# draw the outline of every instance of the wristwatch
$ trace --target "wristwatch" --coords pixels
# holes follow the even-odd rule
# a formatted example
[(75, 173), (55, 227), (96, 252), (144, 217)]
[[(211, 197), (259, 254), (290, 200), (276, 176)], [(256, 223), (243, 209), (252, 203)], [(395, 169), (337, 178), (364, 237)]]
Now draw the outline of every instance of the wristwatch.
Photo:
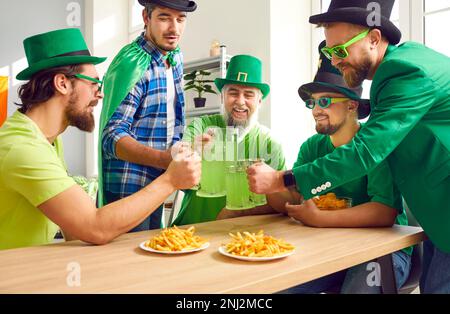
[(292, 170), (291, 170), (283, 172), (283, 176), (284, 186), (287, 188), (296, 188), (297, 184), (296, 183), (295, 177)]

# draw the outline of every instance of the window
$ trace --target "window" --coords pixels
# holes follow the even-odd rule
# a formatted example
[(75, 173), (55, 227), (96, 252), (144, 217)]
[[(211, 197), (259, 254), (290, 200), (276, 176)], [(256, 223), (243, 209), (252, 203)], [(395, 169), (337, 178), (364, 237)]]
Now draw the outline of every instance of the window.
[(429, 47), (449, 56), (450, 56), (450, 43), (447, 37), (443, 35), (446, 33), (446, 26), (450, 18), (450, 0), (424, 0), (423, 13), (423, 29), (424, 43)]

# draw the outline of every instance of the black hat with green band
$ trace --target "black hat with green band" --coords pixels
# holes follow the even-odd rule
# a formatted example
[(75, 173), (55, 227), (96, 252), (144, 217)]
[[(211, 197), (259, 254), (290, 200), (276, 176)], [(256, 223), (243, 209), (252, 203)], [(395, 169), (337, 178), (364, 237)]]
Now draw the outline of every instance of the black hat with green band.
[(341, 94), (359, 103), (358, 112), (358, 119), (364, 119), (371, 113), (370, 101), (366, 99), (361, 99), (363, 89), (361, 85), (355, 88), (349, 88), (339, 70), (332, 66), (331, 61), (322, 54), (321, 49), (326, 46), (326, 42), (324, 40), (319, 47), (320, 58), (319, 63), (319, 68), (313, 82), (301, 86), (298, 91), (300, 97), (305, 101), (312, 98), (312, 94), (328, 92)]
[(79, 64), (98, 64), (104, 62), (106, 58), (91, 56), (86, 43), (80, 30), (75, 28), (68, 28), (49, 32), (33, 36), (25, 39), (23, 44), (29, 66), (17, 75), (17, 80), (29, 80), (32, 76), (40, 71), (56, 67)]
[(228, 67), (227, 74), (225, 79), (219, 78), (215, 80), (215, 85), (221, 93), (223, 86), (230, 84), (231, 85), (241, 85), (253, 87), (260, 89), (262, 93), (264, 99), (270, 92), (270, 86), (267, 84), (262, 82), (262, 62), (258, 58), (248, 55), (237, 55), (232, 58)]

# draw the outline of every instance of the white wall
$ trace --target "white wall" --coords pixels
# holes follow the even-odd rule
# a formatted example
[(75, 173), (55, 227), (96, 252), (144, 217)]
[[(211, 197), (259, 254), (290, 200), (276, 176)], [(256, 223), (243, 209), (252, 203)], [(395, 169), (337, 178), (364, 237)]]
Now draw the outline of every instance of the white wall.
[[(19, 72), (27, 67), (22, 41), (29, 36), (62, 28), (73, 27), (81, 28), (84, 24), (83, 17), (84, 0), (41, 0), (37, 1), (23, 0), (16, 0), (12, 1), (0, 0), (0, 40), (1, 44), (0, 55), (0, 75), (6, 76), (10, 76), (9, 86), (8, 109), (8, 115), (12, 115), (18, 108), (13, 104), (19, 101), (17, 95), (17, 88), (25, 82), (15, 80), (15, 77)], [(86, 152), (84, 148), (85, 142), (84, 134), (80, 131), (70, 127), (63, 135), (63, 139), (65, 146), (65, 157), (68, 167), (69, 172), (73, 174), (84, 174), (86, 166), (84, 157)]]
[(311, 14), (311, 1), (285, 0), (272, 0), (270, 8), (271, 18), (271, 38), (270, 45), (271, 57), (270, 61), (271, 73), (272, 101), (270, 116), (272, 133), (282, 144), (286, 158), (287, 167), (291, 168), (296, 159), (301, 144), (308, 138), (315, 133), (314, 122), (312, 118), (311, 111), (306, 108), (298, 95), (298, 89), (301, 85), (309, 82), (313, 79), (316, 69), (311, 67), (312, 54), (311, 56), (312, 27), (308, 21)]

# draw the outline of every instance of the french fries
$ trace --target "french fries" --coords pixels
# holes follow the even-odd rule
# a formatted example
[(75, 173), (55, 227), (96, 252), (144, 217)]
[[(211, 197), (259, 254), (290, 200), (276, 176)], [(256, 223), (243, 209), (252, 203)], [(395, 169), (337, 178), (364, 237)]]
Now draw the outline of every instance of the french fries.
[(186, 230), (175, 226), (173, 227), (162, 230), (160, 234), (147, 241), (145, 244), (145, 246), (153, 249), (158, 251), (177, 252), (190, 250), (197, 249), (203, 246), (207, 241), (198, 236), (194, 236), (195, 230), (193, 226)]
[(344, 209), (349, 207), (348, 200), (344, 199), (338, 199), (334, 193), (328, 193), (328, 194), (313, 198), (313, 200), (317, 207), (322, 210), (337, 210)]
[(251, 257), (272, 257), (293, 251), (295, 247), (281, 239), (280, 240), (276, 239), (271, 236), (264, 235), (263, 229), (256, 233), (243, 232), (243, 236), (239, 231), (237, 234), (228, 233), (233, 240), (225, 246), (227, 252), (233, 255)]

